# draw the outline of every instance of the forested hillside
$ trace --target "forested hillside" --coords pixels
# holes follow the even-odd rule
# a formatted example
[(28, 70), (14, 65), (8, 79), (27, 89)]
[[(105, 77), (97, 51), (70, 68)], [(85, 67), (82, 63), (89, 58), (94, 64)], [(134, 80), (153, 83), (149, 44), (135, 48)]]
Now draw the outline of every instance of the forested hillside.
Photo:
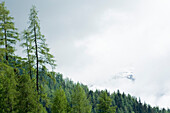
[[(141, 100), (137, 98), (125, 93), (121, 94), (119, 91), (112, 93), (106, 90), (99, 90), (93, 91), (88, 89), (88, 86), (80, 83), (75, 83), (71, 80), (69, 78), (63, 79), (63, 75), (61, 73), (57, 73), (53, 71), (55, 69), (56, 65), (53, 54), (51, 54), (47, 44), (46, 43), (46, 38), (41, 32), (40, 26), (40, 22), (38, 17), (38, 13), (34, 5), (30, 10), (30, 14), (28, 18), (29, 24), (25, 30), (20, 34), (18, 32), (14, 22), (14, 17), (11, 16), (9, 11), (5, 5), (5, 1), (0, 4), (0, 113), (170, 113), (170, 109), (161, 109), (158, 107), (153, 107), (145, 103), (141, 103)], [(20, 48), (24, 49), (24, 53), (26, 57), (18, 56), (16, 54), (16, 47), (19, 40), (21, 44)], [(47, 68), (51, 67), (52, 71)]]

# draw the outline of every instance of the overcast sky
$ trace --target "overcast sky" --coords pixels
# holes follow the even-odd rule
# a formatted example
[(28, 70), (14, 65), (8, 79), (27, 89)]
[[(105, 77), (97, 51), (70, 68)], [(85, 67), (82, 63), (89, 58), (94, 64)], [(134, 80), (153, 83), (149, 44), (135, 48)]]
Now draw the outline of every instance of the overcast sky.
[[(145, 102), (155, 106), (166, 107), (170, 106), (169, 102), (170, 100), (170, 31), (170, 0), (5, 0), (7, 8), (11, 11), (11, 14), (15, 19), (16, 26), (20, 32), (27, 27), (29, 11), (32, 5), (35, 5), (39, 11), (39, 16), (42, 34), (44, 34), (51, 49), (51, 52), (55, 57), (58, 66), (56, 69), (57, 72), (63, 73), (64, 77), (68, 77), (75, 81), (79, 81), (85, 84), (89, 85), (91, 84), (98, 88), (106, 88), (112, 91), (119, 89), (134, 96), (139, 97)], [(121, 79), (111, 80), (116, 73), (127, 71), (134, 72), (135, 81), (134, 82), (127, 79)], [(18, 54), (22, 55), (20, 49), (18, 49)]]

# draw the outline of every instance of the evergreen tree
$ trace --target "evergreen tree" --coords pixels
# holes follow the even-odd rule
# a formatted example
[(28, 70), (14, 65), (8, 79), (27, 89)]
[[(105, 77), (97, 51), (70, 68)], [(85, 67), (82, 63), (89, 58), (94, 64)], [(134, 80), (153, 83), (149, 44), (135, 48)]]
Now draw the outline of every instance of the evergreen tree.
[(31, 39), (33, 40), (35, 45), (34, 44), (35, 48), (34, 48), (36, 63), (36, 78), (37, 92), (39, 92), (39, 68), (40, 68), (46, 65), (47, 64), (51, 65), (53, 69), (54, 67), (55, 69), (56, 64), (55, 63), (54, 56), (49, 53), (49, 48), (47, 46), (46, 41), (45, 43), (46, 40), (44, 36), (43, 34), (42, 36), (40, 29), (40, 25), (38, 17), (38, 11), (37, 11), (35, 6), (33, 6), (30, 10), (30, 15), (29, 17), (30, 23), (29, 27)]
[(14, 46), (19, 39), (18, 36), (18, 32), (16, 31), (17, 29), (15, 28), (13, 20), (14, 18), (10, 16), (10, 12), (5, 6), (5, 2), (1, 2), (3, 3), (0, 3), (0, 46), (1, 48), (5, 48), (5, 55), (6, 61), (10, 62), (9, 61), (9, 56), (10, 58), (11, 54), (12, 56), (15, 50)]
[(37, 92), (35, 90), (37, 89), (33, 86), (35, 86), (33, 81), (31, 81), (30, 77), (27, 75), (21, 75), (18, 79), (18, 84), (17, 89), (18, 93), (17, 98), (17, 107), (18, 113), (24, 113), (33, 112), (33, 113), (37, 112), (37, 109), (40, 103), (37, 103), (36, 98), (37, 100)]
[(16, 98), (17, 93), (16, 88), (17, 83), (16, 82), (16, 77), (14, 73), (13, 68), (5, 64), (0, 62), (0, 113), (13, 113), (15, 112), (15, 108), (16, 102), (17, 101)]
[(90, 113), (91, 111), (91, 106), (89, 100), (88, 101), (87, 96), (85, 92), (82, 88), (78, 82), (73, 91), (71, 103), (72, 111), (74, 113)]
[(111, 99), (109, 95), (108, 97), (107, 91), (102, 91), (101, 94), (100, 94), (98, 99), (99, 103), (97, 107), (98, 107), (98, 113), (115, 113), (116, 112), (116, 108), (112, 106), (111, 105), (112, 100)]
[(67, 107), (68, 103), (66, 98), (64, 90), (60, 87), (60, 88), (56, 90), (56, 92), (54, 96), (55, 97), (53, 102), (52, 109), (52, 113), (67, 113)]

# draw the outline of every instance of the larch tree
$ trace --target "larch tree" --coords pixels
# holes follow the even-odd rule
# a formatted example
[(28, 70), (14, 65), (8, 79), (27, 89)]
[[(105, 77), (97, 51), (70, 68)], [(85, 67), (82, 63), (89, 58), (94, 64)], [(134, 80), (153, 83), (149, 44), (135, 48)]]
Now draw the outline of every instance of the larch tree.
[(45, 36), (41, 34), (40, 28), (40, 24), (38, 16), (38, 11), (37, 11), (35, 6), (34, 6), (30, 9), (29, 24), (30, 22), (29, 28), (28, 28), (30, 32), (31, 40), (35, 41), (34, 42), (34, 45), (35, 47), (33, 51), (35, 52), (35, 56), (36, 68), (36, 81), (37, 91), (39, 94), (39, 68), (40, 68), (47, 65), (47, 64), (51, 65), (53, 69), (54, 69), (56, 65), (55, 63), (54, 56), (49, 53), (49, 48), (47, 46)]
[(9, 57), (14, 54), (15, 49), (14, 46), (19, 39), (18, 37), (18, 33), (16, 28), (15, 28), (13, 20), (15, 19), (11, 16), (10, 17), (10, 12), (5, 6), (5, 2), (1, 2), (3, 3), (0, 3), (0, 47), (3, 48), (4, 48), (5, 56), (6, 61), (9, 62)]

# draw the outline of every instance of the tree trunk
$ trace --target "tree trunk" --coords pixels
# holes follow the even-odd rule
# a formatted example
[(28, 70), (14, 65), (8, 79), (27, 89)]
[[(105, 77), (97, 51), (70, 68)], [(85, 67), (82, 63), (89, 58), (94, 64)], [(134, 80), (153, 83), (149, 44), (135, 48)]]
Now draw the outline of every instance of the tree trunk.
[[(8, 51), (7, 38), (7, 32), (5, 26), (2, 27), (4, 27), (5, 40), (5, 44), (6, 54), (6, 61), (8, 61)], [(4, 21), (4, 25), (6, 24), (6, 19), (5, 14), (3, 17)]]
[(38, 52), (37, 48), (38, 50), (37, 43), (37, 39), (36, 32), (35, 23), (34, 26), (34, 32), (35, 40), (35, 44), (36, 54), (35, 52), (36, 56), (36, 62), (37, 68), (36, 75), (36, 79), (37, 91), (39, 95), (39, 87), (38, 82), (39, 78), (39, 74), (38, 70), (39, 72), (38, 66), (38, 62), (39, 64), (38, 59)]
[(5, 43), (6, 55), (6, 61), (8, 61), (8, 51), (7, 38), (7, 32), (4, 28), (5, 38)]

